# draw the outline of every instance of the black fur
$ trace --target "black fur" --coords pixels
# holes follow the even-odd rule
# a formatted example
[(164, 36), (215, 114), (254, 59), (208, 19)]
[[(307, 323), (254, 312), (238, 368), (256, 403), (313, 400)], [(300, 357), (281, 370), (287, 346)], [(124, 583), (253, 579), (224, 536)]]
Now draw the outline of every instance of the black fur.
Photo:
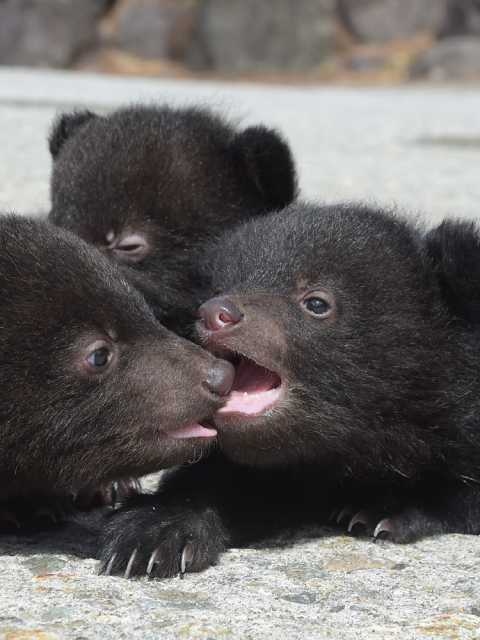
[(439, 279), (448, 305), (452, 313), (457, 317), (462, 319), (469, 325), (477, 326), (480, 321), (480, 233), (476, 224), (470, 221), (446, 220), (436, 228), (430, 231), (426, 239), (428, 254), (435, 263)]
[(75, 133), (75, 131), (81, 127), (94, 117), (96, 117), (94, 113), (88, 110), (79, 110), (67, 115), (66, 114), (62, 115), (57, 119), (53, 128), (50, 134), (48, 143), (50, 152), (54, 160), (58, 155), (65, 141)]
[[(157, 321), (141, 295), (123, 279), (117, 268), (94, 249), (73, 235), (48, 223), (12, 216), (1, 216), (0, 221), (0, 426), (0, 500), (21, 500), (36, 495), (66, 496), (117, 479), (127, 478), (156, 470), (162, 466), (197, 458), (197, 439), (174, 439), (171, 434), (176, 428), (194, 423), (210, 415), (223, 404), (222, 399), (207, 389), (205, 383), (220, 363), (206, 351), (166, 330)], [(103, 369), (92, 369), (88, 363), (89, 354), (101, 344), (111, 355), (111, 364)]]
[[(208, 109), (135, 106), (119, 110), (107, 116), (99, 116), (87, 111), (61, 115), (53, 126), (50, 138), (50, 148), (54, 161), (51, 185), (51, 221), (74, 232), (121, 263), (124, 274), (145, 296), (158, 318), (167, 326), (184, 331), (191, 319), (201, 284), (197, 279), (195, 251), (203, 249), (206, 239), (243, 220), (286, 206), (295, 198), (296, 178), (293, 160), (288, 146), (278, 133), (261, 125), (241, 131)], [(129, 250), (121, 250), (122, 238), (135, 237), (145, 244), (143, 248), (131, 241)], [(111, 232), (114, 240), (106, 240)]]
[[(144, 574), (146, 558), (158, 547), (162, 558), (153, 575), (166, 576), (179, 567), (179, 555), (172, 558), (171, 535), (191, 542), (204, 554), (207, 544), (212, 563), (226, 546), (257, 542), (275, 530), (322, 522), (331, 508), (339, 519), (359, 513), (354, 532), (388, 536), (396, 542), (404, 542), (443, 532), (480, 532), (480, 347), (477, 336), (452, 314), (439, 274), (439, 256), (432, 257), (432, 237), (427, 241), (421, 232), (397, 216), (355, 205), (321, 207), (299, 204), (280, 212), (248, 223), (222, 238), (204, 257), (217, 299), (208, 305), (222, 305), (238, 321), (212, 332), (205, 309), (197, 324), (199, 338), (208, 349), (237, 361), (240, 353), (282, 377), (282, 398), (263, 414), (252, 418), (219, 412), (214, 420), (218, 431), (216, 453), (197, 465), (169, 475), (158, 495), (144, 498), (135, 521), (135, 500), (112, 517), (106, 532), (103, 554), (117, 553), (115, 571), (122, 572), (133, 548), (140, 547), (143, 555), (131, 565), (129, 573)], [(318, 291), (331, 303), (325, 318), (308, 314), (302, 301), (309, 292)], [(218, 536), (198, 526), (198, 514), (214, 512), (219, 521)], [(177, 530), (165, 530), (161, 504), (165, 504), (169, 524), (175, 519)], [(148, 523), (145, 500), (156, 509)], [(196, 527), (188, 528), (193, 516)]]

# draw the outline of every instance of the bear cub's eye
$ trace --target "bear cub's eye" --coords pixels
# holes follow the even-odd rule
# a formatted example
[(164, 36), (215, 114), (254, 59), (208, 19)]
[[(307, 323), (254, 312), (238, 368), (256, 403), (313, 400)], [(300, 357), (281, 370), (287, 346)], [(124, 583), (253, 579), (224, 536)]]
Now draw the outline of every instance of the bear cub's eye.
[(86, 359), (87, 365), (90, 371), (94, 373), (99, 373), (107, 369), (107, 368), (111, 362), (113, 355), (111, 349), (104, 345), (97, 347), (90, 351)]
[(315, 292), (303, 298), (302, 303), (303, 307), (309, 314), (319, 318), (324, 318), (329, 316), (333, 310), (333, 306), (331, 302), (325, 294)]
[(111, 231), (105, 235), (106, 246), (120, 262), (133, 263), (140, 262), (150, 254), (150, 247), (146, 237), (143, 233), (126, 232), (117, 237), (113, 231)]
[(94, 367), (101, 368), (105, 367), (108, 363), (111, 356), (110, 351), (105, 347), (103, 347), (94, 351), (88, 358), (88, 362)]

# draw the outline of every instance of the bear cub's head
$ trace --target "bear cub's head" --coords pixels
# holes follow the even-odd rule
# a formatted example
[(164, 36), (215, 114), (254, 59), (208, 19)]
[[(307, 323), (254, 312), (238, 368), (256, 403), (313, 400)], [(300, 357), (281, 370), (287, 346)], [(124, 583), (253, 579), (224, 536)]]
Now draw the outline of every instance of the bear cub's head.
[(296, 176), (293, 160), (288, 146), (278, 133), (261, 125), (239, 130), (209, 109), (133, 106), (102, 116), (86, 111), (61, 115), (54, 125), (50, 137), (50, 150), (54, 161), (51, 188), (52, 207), (49, 220), (68, 229), (94, 245), (119, 264), (132, 283), (143, 293), (159, 319), (167, 326), (174, 328), (192, 316), (198, 286), (193, 253), (204, 245), (206, 239), (241, 221), (288, 205), (296, 195)]
[(204, 257), (214, 296), (201, 306), (197, 329), (199, 340), (214, 353), (230, 360), (237, 369), (230, 399), (215, 417), (219, 445), (229, 457), (241, 463), (265, 466), (296, 464), (320, 464), (333, 475), (382, 476), (408, 477), (432, 463), (436, 446), (454, 421), (455, 378), (461, 379), (468, 367), (459, 367), (462, 348), (451, 325), (435, 271), (423, 245), (422, 233), (395, 215), (354, 205), (316, 207), (299, 203), (283, 211), (247, 223), (221, 238)]
[(233, 379), (232, 366), (217, 359), (196, 345), (173, 334), (160, 325), (140, 294), (124, 280), (118, 269), (94, 249), (70, 233), (43, 222), (12, 216), (1, 216), (0, 222), (0, 384), (2, 391), (0, 401), (0, 496), (25, 494), (34, 491), (72, 492), (107, 481), (154, 471), (163, 465), (188, 461), (198, 455), (198, 450), (213, 440), (217, 432), (201, 423), (223, 405)]

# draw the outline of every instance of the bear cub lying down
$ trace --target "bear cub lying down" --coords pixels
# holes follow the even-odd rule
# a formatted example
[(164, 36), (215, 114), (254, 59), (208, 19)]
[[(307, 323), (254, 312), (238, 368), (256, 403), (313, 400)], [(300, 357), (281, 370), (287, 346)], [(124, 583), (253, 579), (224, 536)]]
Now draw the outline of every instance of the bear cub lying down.
[(215, 295), (200, 307), (196, 330), (199, 341), (211, 352), (234, 363), (236, 375), (228, 401), (215, 415), (216, 449), (196, 465), (170, 472), (157, 495), (134, 497), (108, 519), (101, 555), (103, 571), (166, 577), (181, 571), (200, 571), (214, 562), (227, 546), (253, 543), (281, 529), (325, 522), (333, 508), (336, 519), (353, 531), (405, 542), (440, 532), (480, 532), (480, 389), (478, 337), (466, 323), (462, 313), (454, 315), (445, 285), (456, 273), (446, 268), (449, 249), (440, 231), (427, 238), (407, 222), (387, 212), (354, 205), (320, 207), (299, 203), (278, 213), (250, 221), (221, 238), (205, 254), (204, 267)]
[(62, 115), (53, 126), (50, 138), (50, 150), (54, 161), (51, 185), (52, 208), (49, 217), (52, 222), (73, 232), (97, 247), (120, 265), (125, 276), (142, 292), (162, 323), (178, 332), (187, 333), (200, 295), (195, 253), (202, 250), (207, 239), (242, 221), (288, 205), (296, 195), (296, 177), (294, 164), (288, 145), (275, 131), (262, 126), (254, 126), (240, 130), (209, 109), (135, 106), (118, 110), (105, 117), (86, 111)]
[(13, 510), (25, 499), (38, 504), (37, 498), (61, 498), (115, 480), (136, 476), (195, 458), (199, 441), (208, 446), (215, 435), (215, 430), (201, 423), (223, 405), (233, 379), (233, 368), (199, 347), (173, 334), (160, 325), (140, 294), (123, 279), (117, 268), (93, 248), (71, 234), (45, 222), (7, 215), (0, 217), (0, 384), (2, 391), (0, 401), (0, 500), (9, 502)]

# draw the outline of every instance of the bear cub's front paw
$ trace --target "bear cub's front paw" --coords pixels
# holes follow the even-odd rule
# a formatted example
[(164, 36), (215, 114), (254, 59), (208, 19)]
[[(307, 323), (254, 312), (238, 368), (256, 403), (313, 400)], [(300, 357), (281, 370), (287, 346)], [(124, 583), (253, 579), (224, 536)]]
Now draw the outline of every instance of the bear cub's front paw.
[(126, 505), (109, 516), (102, 535), (100, 553), (100, 573), (107, 575), (122, 575), (126, 578), (145, 575), (151, 578), (165, 578), (203, 570), (216, 563), (220, 555), (226, 548), (227, 536), (218, 513), (211, 507), (192, 507), (188, 505), (163, 505), (157, 496), (141, 496), (134, 504)]

